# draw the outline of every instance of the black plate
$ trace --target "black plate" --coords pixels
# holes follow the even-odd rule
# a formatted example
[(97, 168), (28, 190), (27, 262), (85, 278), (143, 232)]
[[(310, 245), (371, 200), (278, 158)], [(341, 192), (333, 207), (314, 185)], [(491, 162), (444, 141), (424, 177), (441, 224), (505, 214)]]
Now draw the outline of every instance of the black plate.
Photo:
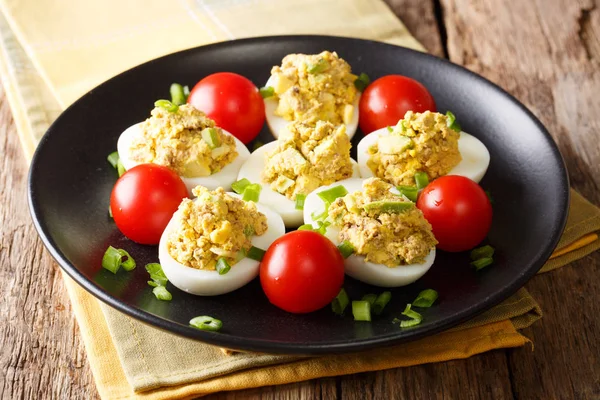
[[(557, 243), (565, 224), (569, 198), (568, 179), (562, 158), (548, 132), (526, 108), (504, 91), (483, 78), (445, 60), (404, 48), (370, 41), (320, 36), (282, 36), (233, 41), (196, 48), (159, 58), (118, 75), (89, 92), (65, 111), (50, 128), (41, 141), (32, 162), (29, 179), (29, 200), (35, 225), (47, 248), (69, 275), (96, 297), (130, 316), (174, 333), (228, 348), (279, 353), (316, 354), (355, 351), (424, 337), (451, 327), (470, 318), (509, 297), (540, 269)], [(280, 64), (282, 57), (291, 52), (316, 53), (326, 49), (335, 50), (358, 72), (366, 72), (372, 79), (393, 73), (410, 76), (425, 84), (434, 97), (440, 111), (453, 110), (463, 128), (483, 141), (491, 153), (491, 165), (481, 184), (495, 197), (494, 216), (489, 241), (497, 250), (494, 265), (476, 273), (469, 267), (468, 253), (454, 254), (439, 252), (433, 267), (422, 279), (409, 286), (393, 290), (393, 298), (385, 313), (370, 323), (352, 321), (351, 314), (339, 319), (328, 308), (306, 315), (289, 314), (271, 305), (262, 292), (258, 279), (232, 293), (216, 297), (198, 297), (184, 293), (169, 285), (174, 300), (167, 302), (156, 301), (147, 282), (148, 276), (142, 265), (157, 261), (157, 247), (137, 245), (123, 237), (107, 215), (109, 195), (117, 175), (105, 159), (115, 149), (118, 136), (127, 127), (147, 118), (155, 100), (167, 97), (171, 82), (193, 84), (211, 72), (232, 71), (245, 75), (260, 87), (268, 79), (272, 65)], [(435, 306), (423, 312), (424, 322), (415, 328), (403, 330), (390, 322), (425, 288), (435, 288), (441, 296)], [(115, 275), (101, 268), (101, 257), (109, 244), (130, 251), (140, 267), (129, 273), (122, 271)], [(208, 333), (188, 327), (188, 321), (196, 315), (210, 315), (225, 321), (222, 333)], [(347, 277), (345, 286), (351, 298), (382, 291)], [(266, 125), (258, 138), (263, 141), (273, 140)]]

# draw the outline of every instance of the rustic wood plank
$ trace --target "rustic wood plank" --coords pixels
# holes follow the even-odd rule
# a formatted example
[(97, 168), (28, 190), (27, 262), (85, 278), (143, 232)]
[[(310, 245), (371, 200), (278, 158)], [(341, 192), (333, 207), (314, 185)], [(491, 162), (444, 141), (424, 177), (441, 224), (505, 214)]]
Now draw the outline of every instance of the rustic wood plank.
[[(596, 204), (600, 204), (600, 146), (598, 142), (600, 99), (600, 11), (597, 0), (569, 0), (520, 2), (487, 0), (442, 0), (448, 35), (448, 51), (451, 60), (485, 76), (506, 89), (527, 105), (542, 121), (555, 139), (565, 159), (572, 186)], [(533, 339), (536, 345), (533, 353), (528, 347), (507, 351), (516, 398), (600, 398), (600, 322), (597, 317), (600, 313), (600, 284), (597, 278), (600, 274), (600, 253), (595, 253), (560, 270), (534, 278), (527, 287), (545, 311), (544, 319), (523, 332)]]
[(0, 291), (3, 295), (0, 307), (3, 322), (0, 329), (0, 398), (49, 399), (92, 399), (97, 397), (97, 393), (65, 288), (58, 267), (44, 248), (31, 222), (27, 206), (26, 187), (27, 166), (22, 153), (3, 88), (0, 88), (0, 152), (3, 156), (0, 168), (0, 224), (2, 231), (0, 238)]

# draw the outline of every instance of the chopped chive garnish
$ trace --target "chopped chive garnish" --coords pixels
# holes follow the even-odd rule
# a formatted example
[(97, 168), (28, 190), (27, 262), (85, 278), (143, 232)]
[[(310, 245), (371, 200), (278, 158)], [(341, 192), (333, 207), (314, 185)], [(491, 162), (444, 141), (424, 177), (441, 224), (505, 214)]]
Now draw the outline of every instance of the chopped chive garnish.
[(410, 327), (415, 326), (421, 323), (423, 318), (422, 319), (422, 315), (413, 310), (411, 310), (411, 304), (407, 304), (407, 305), (405, 309), (402, 313), (402, 315), (404, 315), (412, 319), (408, 320), (402, 320), (400, 323), (400, 327), (404, 328), (405, 327)]
[[(151, 286), (166, 286), (168, 280), (162, 269), (161, 265), (158, 263), (150, 263), (145, 265), (145, 269), (149, 274), (152, 281), (148, 282)], [(150, 282), (154, 282), (154, 285), (150, 284)]]
[(109, 246), (103, 256), (102, 261), (102, 267), (108, 270), (115, 275), (121, 266), (121, 261), (123, 257), (122, 253), (117, 249), (111, 246)]
[(179, 108), (178, 105), (174, 104), (170, 101), (169, 100), (161, 99), (162, 100), (157, 100), (154, 104), (155, 107), (159, 107), (164, 109), (170, 112), (177, 112)]
[(360, 300), (362, 301), (352, 301), (352, 311), (355, 321), (371, 321), (370, 304), (368, 301)]
[(201, 131), (201, 135), (202, 139), (206, 142), (211, 149), (214, 149), (220, 146), (221, 146), (221, 142), (219, 138), (218, 133), (216, 128), (206, 128)]
[(447, 119), (447, 126), (451, 129), (457, 132), (461, 132), (461, 127), (459, 123), (456, 121), (456, 117), (455, 116), (451, 111), (447, 111), (446, 113)]
[(393, 128), (391, 126), (387, 126), (388, 133), (389, 131), (390, 133), (393, 132)]
[(158, 286), (158, 285), (153, 288), (152, 292), (158, 300), (167, 301), (171, 301), (172, 299), (172, 294), (163, 286)]
[(295, 209), (298, 210), (303, 210), (304, 208), (304, 204), (306, 197), (306, 195), (300, 193), (296, 195), (295, 204)]
[(323, 235), (325, 235), (327, 231), (327, 228), (330, 224), (330, 222), (326, 221), (317, 221), (318, 227), (315, 231)]
[(484, 257), (471, 262), (470, 264), (478, 270), (479, 270), (488, 266), (493, 263), (493, 258), (489, 257)]
[(354, 82), (355, 87), (360, 91), (362, 92), (367, 87), (370, 82), (370, 80), (369, 76), (365, 73), (361, 73)]
[(243, 194), (244, 191), (247, 186), (251, 184), (251, 183), (246, 177), (242, 179), (235, 182), (231, 185), (233, 191), (238, 194)]
[(170, 87), (171, 103), (178, 106), (182, 105), (186, 103), (186, 97), (183, 86), (182, 85), (177, 83), (173, 83)]
[(317, 74), (323, 72), (328, 69), (330, 65), (328, 61), (324, 59), (320, 58), (315, 64), (311, 64), (307, 65), (307, 72), (310, 74)]
[(217, 260), (216, 266), (216, 270), (219, 274), (220, 275), (225, 275), (231, 268), (231, 267), (225, 258), (222, 257)]
[(427, 174), (424, 172), (418, 172), (416, 173), (415, 173), (414, 177), (416, 184), (417, 189), (420, 190), (424, 188), (429, 184), (429, 180)]
[(326, 190), (322, 191), (317, 194), (326, 204), (330, 204), (334, 202), (335, 199), (345, 196), (348, 192), (346, 188), (342, 185), (338, 185)]
[(249, 201), (258, 202), (259, 200), (260, 193), (263, 187), (259, 184), (250, 184), (248, 185), (247, 185), (243, 192), (242, 197), (243, 201)]
[(117, 168), (117, 164), (119, 160), (119, 155), (117, 151), (110, 153), (107, 157), (108, 162), (110, 163), (112, 167), (116, 169)]
[(220, 330), (223, 325), (221, 321), (212, 317), (208, 316), (199, 316), (189, 320), (189, 324), (194, 327), (201, 330), (208, 331), (216, 332)]
[(417, 307), (426, 308), (431, 307), (433, 303), (437, 300), (438, 296), (438, 292), (432, 289), (425, 289), (418, 294), (417, 298), (413, 301), (412, 305)]
[(244, 235), (248, 237), (251, 236), (255, 235), (255, 231), (252, 225), (246, 225), (244, 228)]
[(322, 212), (318, 214), (315, 212), (312, 213), (311, 216), (315, 221), (324, 220), (328, 215), (328, 204), (326, 204), (325, 210)]
[(371, 307), (371, 309), (374, 303), (377, 298), (377, 295), (375, 294), (367, 294), (362, 297), (363, 302), (364, 301), (368, 301)]
[(416, 187), (410, 186), (398, 186), (397, 189), (400, 193), (413, 202), (416, 202), (418, 195), (418, 190)]
[(490, 245), (486, 245), (481, 247), (473, 249), (470, 253), (470, 256), (471, 260), (475, 260), (483, 258), (491, 258), (494, 254), (495, 249)]
[(117, 250), (120, 252), (123, 258), (121, 260), (121, 265), (125, 271), (130, 271), (136, 268), (136, 263), (134, 259), (132, 258), (128, 252), (122, 249)]
[(119, 159), (117, 163), (117, 171), (120, 178), (126, 171), (126, 170), (120, 159)]
[(344, 288), (342, 288), (338, 294), (333, 300), (331, 304), (332, 308), (332, 309), (335, 314), (342, 315), (345, 309), (349, 303), (349, 298)]
[(253, 149), (252, 150), (254, 151), (263, 146), (264, 144), (264, 143), (260, 141), (256, 141), (253, 146)]
[(382, 213), (401, 213), (415, 208), (415, 204), (408, 201), (392, 201), (384, 200), (382, 201), (375, 201), (368, 203), (363, 206), (364, 210), (368, 212), (371, 211)]
[(389, 302), (391, 299), (391, 292), (389, 291), (384, 291), (379, 295), (372, 306), (373, 312), (376, 315), (380, 315), (385, 307)]
[(254, 246), (252, 246), (248, 251), (247, 253), (247, 257), (254, 260), (258, 261), (262, 261), (263, 258), (265, 253), (265, 250), (259, 248)]
[(305, 230), (312, 231), (314, 230), (312, 225), (310, 224), (304, 224), (297, 228), (297, 230)]
[(188, 87), (187, 85), (183, 87), (183, 92), (185, 96), (186, 100), (187, 103), (187, 100), (190, 94), (190, 92), (189, 85)]
[(337, 246), (339, 250), (343, 257), (343, 258), (347, 258), (354, 253), (355, 249), (354, 247), (349, 241), (345, 240), (341, 244)]
[(266, 98), (272, 97), (274, 94), (274, 88), (270, 86), (266, 86), (259, 89), (259, 92), (263, 99)]

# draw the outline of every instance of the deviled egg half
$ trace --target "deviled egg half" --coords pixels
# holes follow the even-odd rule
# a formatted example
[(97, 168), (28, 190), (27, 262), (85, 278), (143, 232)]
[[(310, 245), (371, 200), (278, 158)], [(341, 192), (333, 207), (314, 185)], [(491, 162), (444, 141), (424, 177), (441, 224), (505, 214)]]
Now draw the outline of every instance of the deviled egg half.
[(190, 193), (198, 184), (214, 190), (219, 187), (229, 188), (236, 179), (240, 168), (249, 155), (249, 151), (243, 143), (229, 133), (216, 126), (213, 120), (209, 118), (202, 112), (187, 104), (170, 108), (156, 107), (151, 111), (151, 117), (126, 129), (118, 139), (117, 148), (120, 159), (126, 170), (143, 163), (154, 163), (172, 168), (182, 179)]
[(378, 178), (364, 179), (349, 179), (319, 188), (307, 196), (304, 207), (304, 221), (315, 229), (324, 228), (324, 235), (335, 244), (352, 254), (345, 259), (345, 271), (349, 276), (369, 284), (384, 287), (395, 287), (407, 285), (422, 277), (433, 264), (436, 252), (435, 247), (437, 243), (431, 229), (431, 225), (426, 221), (421, 211), (410, 201), (403, 196), (391, 185)]
[(361, 140), (357, 146), (358, 160), (361, 177), (366, 178), (376, 176), (396, 185), (415, 185), (414, 175), (418, 172), (426, 172), (430, 181), (444, 175), (461, 175), (478, 183), (486, 173), (490, 160), (489, 152), (483, 143), (473, 136), (460, 130), (452, 114), (445, 115), (428, 111), (421, 113), (408, 111), (403, 119), (394, 127), (383, 128), (370, 133)]
[(170, 221), (161, 237), (159, 245), (159, 261), (168, 280), (178, 288), (191, 294), (209, 296), (227, 293), (246, 285), (258, 275), (260, 260), (263, 252), (279, 237), (285, 233), (285, 228), (281, 217), (264, 205), (244, 201), (235, 194), (226, 192), (221, 188), (211, 191), (204, 187), (199, 186), (192, 190), (197, 199), (184, 199)]
[(289, 124), (279, 139), (264, 145), (253, 152), (241, 168), (238, 176), (239, 180), (247, 179), (250, 183), (258, 183), (262, 187), (258, 202), (268, 206), (281, 215), (287, 228), (297, 227), (303, 223), (302, 201), (309, 193), (321, 186), (352, 177), (358, 177), (358, 164), (350, 158), (350, 141), (342, 124), (336, 126), (329, 122), (318, 121), (314, 126), (296, 121)]
[(359, 116), (358, 108), (360, 97), (360, 93), (353, 84), (358, 77), (352, 73), (350, 65), (334, 52), (325, 51), (319, 54), (312, 55), (300, 54), (290, 54), (283, 58), (281, 66), (274, 66), (265, 87), (265, 106), (266, 120), (271, 131), (275, 138), (279, 137), (291, 121), (297, 121), (313, 123), (319, 120), (328, 121), (336, 125), (345, 123), (347, 135), (352, 139), (357, 129)]

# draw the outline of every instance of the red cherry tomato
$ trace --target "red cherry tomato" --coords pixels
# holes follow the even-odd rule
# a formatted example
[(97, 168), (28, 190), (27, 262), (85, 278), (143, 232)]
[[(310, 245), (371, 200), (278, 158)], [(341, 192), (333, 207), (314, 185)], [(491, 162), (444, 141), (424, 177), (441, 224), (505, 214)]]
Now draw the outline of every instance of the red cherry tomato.
[(265, 254), (260, 266), (260, 279), (262, 287), (270, 302), (283, 310), (294, 313), (308, 313), (322, 308), (330, 303), (338, 294), (342, 286), (344, 278), (344, 262), (340, 252), (327, 238), (318, 233), (310, 231), (292, 231), (274, 241)]
[(138, 243), (152, 245), (158, 244), (162, 234), (173, 214), (177, 209), (183, 198), (188, 197), (187, 189), (181, 178), (174, 172), (166, 167), (154, 164), (141, 164), (130, 169), (118, 179), (111, 193), (110, 205), (114, 220), (120, 231), (128, 238)]
[(489, 199), (483, 189), (475, 182), (465, 177), (451, 175), (438, 178), (425, 187), (419, 196), (416, 205), (423, 212), (424, 216), (432, 226), (433, 233), (439, 243), (437, 247), (446, 251), (457, 252), (471, 249), (477, 245), (485, 238), (489, 231), (492, 219), (492, 209)]
[(220, 72), (208, 76), (198, 82), (191, 91), (187, 101), (191, 105), (207, 114), (220, 127), (226, 130), (246, 144), (253, 140), (258, 134), (264, 125), (265, 117), (264, 102), (256, 86), (248, 79), (238, 74), (227, 72)]
[(377, 79), (368, 86), (363, 93), (360, 99), (359, 108), (359, 124), (362, 131), (367, 134), (384, 127), (396, 125), (400, 119), (402, 119), (407, 111), (422, 112), (429, 110), (435, 112), (436, 108), (435, 102), (432, 96), (426, 88), (422, 84), (415, 80), (401, 75), (388, 75)]

